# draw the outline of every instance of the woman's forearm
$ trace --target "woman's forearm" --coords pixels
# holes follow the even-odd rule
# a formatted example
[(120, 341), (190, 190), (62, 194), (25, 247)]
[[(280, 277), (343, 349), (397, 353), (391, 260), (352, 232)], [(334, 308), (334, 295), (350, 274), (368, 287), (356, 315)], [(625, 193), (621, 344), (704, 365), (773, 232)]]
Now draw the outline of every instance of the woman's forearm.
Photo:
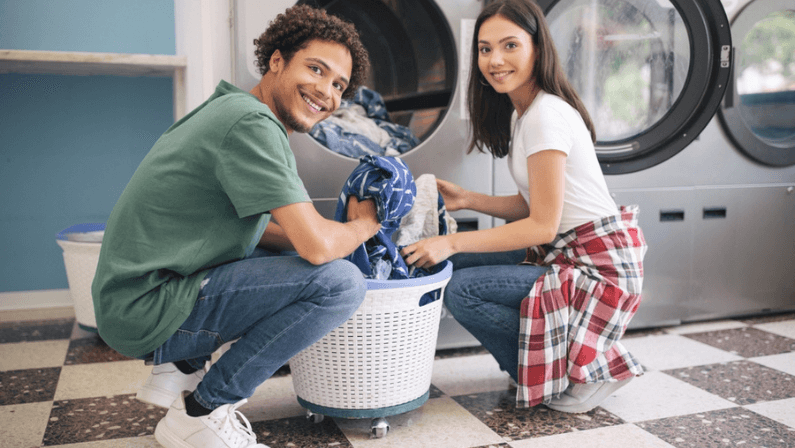
[(523, 197), (518, 194), (511, 196), (490, 196), (485, 194), (474, 192), (469, 192), (467, 200), (468, 209), (479, 212), (508, 221), (514, 221), (529, 217), (529, 208)]

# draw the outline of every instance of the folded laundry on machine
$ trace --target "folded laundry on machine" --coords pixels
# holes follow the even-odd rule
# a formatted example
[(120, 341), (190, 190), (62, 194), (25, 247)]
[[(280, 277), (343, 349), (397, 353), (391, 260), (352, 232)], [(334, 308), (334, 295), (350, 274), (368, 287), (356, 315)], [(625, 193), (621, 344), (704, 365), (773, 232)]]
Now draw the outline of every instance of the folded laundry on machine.
[(309, 133), (314, 139), (331, 150), (345, 156), (356, 158), (367, 155), (384, 156), (397, 156), (419, 145), (420, 141), (409, 128), (391, 122), (383, 99), (378, 92), (362, 86), (357, 89), (353, 100), (343, 100), (340, 106), (329, 118), (316, 124)]
[[(335, 220), (343, 223), (347, 216), (348, 196), (355, 195), (359, 200), (374, 199), (382, 227), (380, 231), (346, 258), (358, 266), (366, 278), (386, 280), (414, 278), (434, 274), (435, 270), (409, 268), (400, 254), (402, 247), (420, 239), (435, 235), (455, 232), (455, 221), (447, 214), (442, 197), (436, 190), (435, 176), (421, 175), (417, 184), (405, 163), (397, 157), (364, 156), (347, 180), (338, 199)], [(428, 303), (439, 298), (436, 291), (422, 296), (421, 304)], [(427, 219), (436, 230), (428, 227)], [(418, 184), (422, 187), (418, 196)], [(400, 223), (405, 219), (405, 226)], [(393, 235), (397, 241), (393, 243)]]

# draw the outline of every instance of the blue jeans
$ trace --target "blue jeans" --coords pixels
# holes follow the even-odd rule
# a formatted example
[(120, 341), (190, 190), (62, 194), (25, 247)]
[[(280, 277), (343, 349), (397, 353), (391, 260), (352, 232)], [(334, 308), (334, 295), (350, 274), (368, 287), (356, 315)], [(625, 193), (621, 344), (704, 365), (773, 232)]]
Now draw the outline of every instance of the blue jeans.
[(545, 274), (548, 268), (528, 265), (518, 265), (525, 257), (525, 250), (507, 252), (480, 254), (466, 253), (456, 254), (450, 258), (454, 267), (453, 275), (445, 290), (444, 304), (459, 323), (471, 333), (497, 360), (501, 369), (507, 372), (513, 379), (517, 381), (520, 325), (520, 308), (522, 300), (527, 296), (537, 278)]
[(216, 267), (208, 272), (193, 311), (177, 332), (153, 353), (155, 364), (185, 360), (194, 368), (202, 368), (213, 352), (226, 342), (238, 339), (212, 366), (194, 393), (196, 400), (204, 407), (212, 409), (250, 397), (255, 389), (295, 355), (346, 321), (359, 307), (365, 297), (366, 285), (362, 272), (349, 261), (337, 260), (317, 267), (297, 256), (284, 256), (258, 249), (250, 258)]

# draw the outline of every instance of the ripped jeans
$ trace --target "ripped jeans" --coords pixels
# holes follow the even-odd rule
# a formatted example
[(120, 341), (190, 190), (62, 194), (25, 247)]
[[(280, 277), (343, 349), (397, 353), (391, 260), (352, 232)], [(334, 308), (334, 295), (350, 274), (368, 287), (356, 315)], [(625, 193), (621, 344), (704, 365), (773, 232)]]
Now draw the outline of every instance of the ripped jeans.
[(359, 307), (365, 296), (366, 284), (361, 271), (349, 261), (337, 260), (316, 267), (296, 255), (286, 256), (258, 249), (251, 257), (216, 267), (208, 272), (193, 310), (177, 332), (153, 352), (154, 365), (183, 360), (200, 370), (210, 358), (213, 352), (226, 342), (237, 340), (212, 366), (194, 393), (196, 400), (204, 407), (212, 409), (250, 397), (254, 390), (295, 355), (346, 321)]

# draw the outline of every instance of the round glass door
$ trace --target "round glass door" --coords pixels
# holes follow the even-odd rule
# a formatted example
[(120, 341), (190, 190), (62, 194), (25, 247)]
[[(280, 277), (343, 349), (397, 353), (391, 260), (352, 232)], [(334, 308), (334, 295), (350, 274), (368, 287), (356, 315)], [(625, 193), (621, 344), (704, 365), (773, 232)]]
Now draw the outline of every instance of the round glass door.
[(322, 8), (354, 24), (370, 56), (371, 68), (367, 81), (366, 92), (347, 102), (330, 118), (313, 129), (309, 134), (324, 146), (342, 155), (354, 158), (367, 154), (396, 156), (409, 152), (430, 136), (442, 122), (453, 100), (457, 79), (457, 55), (455, 41), (447, 19), (434, 1), (424, 0), (300, 0), (299, 4), (303, 3)]
[(597, 136), (596, 149), (603, 173), (618, 174), (638, 171), (661, 163), (685, 148), (704, 128), (718, 107), (729, 77), (731, 49), (731, 38), (725, 12), (718, 0), (539, 0), (539, 5), (543, 8), (565, 72), (586, 106), (595, 124)]
[(735, 51), (731, 88), (726, 94), (719, 116), (726, 132), (740, 151), (758, 163), (771, 166), (784, 166), (795, 165), (795, 0), (756, 0), (746, 5), (732, 22)]

